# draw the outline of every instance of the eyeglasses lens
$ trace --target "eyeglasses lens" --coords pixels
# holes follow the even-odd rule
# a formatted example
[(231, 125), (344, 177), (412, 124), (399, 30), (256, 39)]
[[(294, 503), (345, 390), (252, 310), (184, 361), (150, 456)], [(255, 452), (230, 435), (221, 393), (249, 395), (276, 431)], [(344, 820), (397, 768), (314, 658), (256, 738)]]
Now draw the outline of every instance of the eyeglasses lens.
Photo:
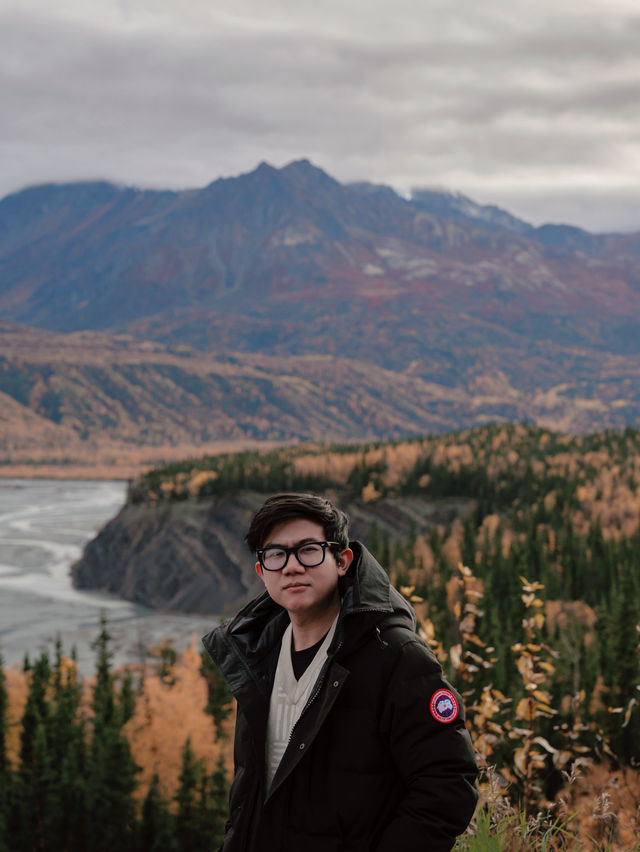
[(294, 548), (288, 549), (276, 547), (269, 548), (265, 548), (262, 554), (262, 561), (265, 569), (275, 571), (280, 570), (284, 567), (288, 560), (288, 556), (294, 553), (299, 563), (305, 567), (315, 567), (321, 564), (324, 558), (325, 550), (325, 546), (320, 543), (307, 543)]

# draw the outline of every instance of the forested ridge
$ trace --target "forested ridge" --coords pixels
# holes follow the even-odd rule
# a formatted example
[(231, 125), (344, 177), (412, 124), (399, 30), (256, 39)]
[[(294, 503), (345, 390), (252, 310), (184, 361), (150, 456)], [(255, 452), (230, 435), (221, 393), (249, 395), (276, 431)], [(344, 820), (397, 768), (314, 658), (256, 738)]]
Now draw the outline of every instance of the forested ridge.
[[(401, 442), (335, 446), (301, 446), (204, 458), (155, 470), (130, 484), (130, 503), (165, 508), (175, 503), (218, 501), (246, 489), (263, 494), (284, 489), (323, 491), (352, 506), (387, 507), (369, 527), (365, 541), (418, 613), (420, 634), (434, 647), (448, 676), (465, 697), (469, 725), (483, 771), (481, 807), (475, 825), (477, 846), (471, 837), (461, 841), (461, 849), (637, 849), (640, 842), (638, 763), (640, 759), (640, 594), (638, 573), (640, 536), (640, 432), (631, 429), (586, 436), (561, 436), (533, 426), (494, 426)], [(126, 820), (119, 822), (132, 849), (168, 848), (143, 839), (145, 814), (162, 813), (159, 823), (175, 838), (180, 829), (180, 781), (167, 786), (167, 771), (153, 745), (136, 753), (136, 744), (145, 741), (145, 713), (133, 725), (125, 719), (133, 697), (141, 709), (152, 690), (151, 680), (110, 674), (98, 639), (97, 672), (90, 711), (78, 722), (79, 705), (71, 713), (74, 680), (61, 676), (59, 663), (33, 663), (24, 677), (30, 689), (21, 720), (14, 718), (14, 731), (21, 726), (20, 745), (2, 762), (3, 782), (26, 802), (59, 784), (41, 783), (69, 762), (55, 759), (56, 728), (53, 724), (66, 706), (75, 752), (84, 756), (66, 778), (101, 779), (93, 759), (103, 753), (106, 760), (126, 742), (144, 771), (136, 774), (120, 756), (122, 802), (129, 802)], [(219, 794), (224, 786), (223, 759), (231, 777), (227, 745), (231, 718), (226, 723), (209, 716), (209, 742), (219, 746), (215, 755), (209, 752), (193, 790), (194, 807), (211, 832), (220, 831)], [(423, 506), (426, 499), (444, 507), (439, 521), (425, 523), (418, 513), (408, 529), (396, 528), (386, 512), (398, 500), (406, 507)], [(202, 706), (224, 708), (227, 697), (214, 671), (207, 670)], [(26, 834), (25, 846), (6, 845), (6, 849), (101, 849), (102, 836), (81, 845), (42, 845), (37, 836)], [(168, 731), (188, 755), (182, 728), (169, 724)], [(6, 820), (20, 818), (19, 806), (4, 811), (5, 835), (14, 836)], [(93, 743), (100, 730), (114, 735), (102, 752)], [(99, 726), (103, 696), (107, 695), (109, 725)], [(205, 734), (189, 744), (199, 760)], [(216, 848), (179, 841), (179, 849)], [(170, 691), (171, 672), (165, 669), (162, 689)], [(481, 846), (485, 834), (493, 845)]]

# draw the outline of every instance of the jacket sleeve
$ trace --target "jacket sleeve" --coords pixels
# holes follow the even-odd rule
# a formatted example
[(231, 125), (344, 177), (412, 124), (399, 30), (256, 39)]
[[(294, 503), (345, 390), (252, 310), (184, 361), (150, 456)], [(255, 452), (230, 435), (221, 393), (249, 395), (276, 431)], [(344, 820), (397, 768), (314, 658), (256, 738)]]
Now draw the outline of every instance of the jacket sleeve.
[(444, 678), (440, 666), (429, 649), (416, 637), (403, 645), (388, 687), (382, 719), (383, 732), (388, 739), (391, 755), (404, 786), (404, 795), (391, 822), (386, 826), (375, 848), (375, 852), (425, 852), (449, 852), (455, 842), (456, 836), (464, 831), (472, 817), (477, 801), (477, 794), (474, 783), (478, 773), (472, 744), (464, 723), (464, 711), (460, 696)]

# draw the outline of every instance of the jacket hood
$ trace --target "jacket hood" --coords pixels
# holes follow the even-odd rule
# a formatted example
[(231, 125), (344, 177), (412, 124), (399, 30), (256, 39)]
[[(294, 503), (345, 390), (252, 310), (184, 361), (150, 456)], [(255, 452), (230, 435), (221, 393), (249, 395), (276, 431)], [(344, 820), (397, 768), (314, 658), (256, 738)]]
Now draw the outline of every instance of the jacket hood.
[(415, 630), (416, 618), (412, 607), (390, 583), (388, 575), (364, 545), (358, 541), (351, 541), (350, 546), (354, 554), (353, 563), (341, 583), (342, 609), (344, 616), (359, 612), (381, 612), (395, 615), (394, 623), (403, 624)]
[(340, 584), (342, 600), (340, 619), (332, 647), (343, 645), (345, 653), (358, 646), (371, 630), (383, 622), (385, 627), (394, 626), (403, 626), (415, 632), (416, 618), (413, 608), (390, 583), (389, 577), (365, 546), (358, 541), (351, 541), (350, 546), (354, 554), (352, 565)]
[[(354, 554), (353, 562), (344, 578), (339, 582), (342, 600), (339, 624), (332, 647), (346, 646), (346, 650), (358, 644), (362, 637), (381, 621), (387, 626), (404, 626), (415, 632), (416, 618), (413, 609), (390, 583), (389, 577), (365, 546), (360, 541), (351, 541), (349, 545)], [(227, 668), (222, 661), (232, 647), (251, 666), (258, 665), (277, 645), (290, 620), (285, 610), (271, 599), (266, 591), (251, 601), (231, 620), (216, 628), (203, 638), (203, 644), (222, 670)]]

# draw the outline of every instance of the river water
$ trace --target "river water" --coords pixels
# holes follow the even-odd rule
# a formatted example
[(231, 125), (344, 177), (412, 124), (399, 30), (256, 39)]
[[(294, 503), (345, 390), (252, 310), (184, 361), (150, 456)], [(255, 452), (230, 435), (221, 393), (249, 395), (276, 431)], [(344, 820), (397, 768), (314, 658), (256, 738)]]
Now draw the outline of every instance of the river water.
[(101, 613), (105, 613), (112, 638), (113, 662), (115, 666), (130, 662), (142, 662), (149, 647), (170, 638), (177, 649), (181, 649), (210, 629), (219, 620), (215, 617), (174, 615), (149, 610), (106, 594), (76, 590), (71, 584), (70, 567), (79, 557), (84, 546), (109, 519), (115, 516), (125, 501), (127, 483), (112, 481), (31, 480), (0, 479), (0, 651), (6, 665), (22, 660), (27, 652), (32, 659), (45, 649), (52, 654), (57, 636), (61, 638), (65, 654), (75, 647), (80, 671), (87, 675), (94, 671), (94, 652), (90, 646), (98, 633)]

